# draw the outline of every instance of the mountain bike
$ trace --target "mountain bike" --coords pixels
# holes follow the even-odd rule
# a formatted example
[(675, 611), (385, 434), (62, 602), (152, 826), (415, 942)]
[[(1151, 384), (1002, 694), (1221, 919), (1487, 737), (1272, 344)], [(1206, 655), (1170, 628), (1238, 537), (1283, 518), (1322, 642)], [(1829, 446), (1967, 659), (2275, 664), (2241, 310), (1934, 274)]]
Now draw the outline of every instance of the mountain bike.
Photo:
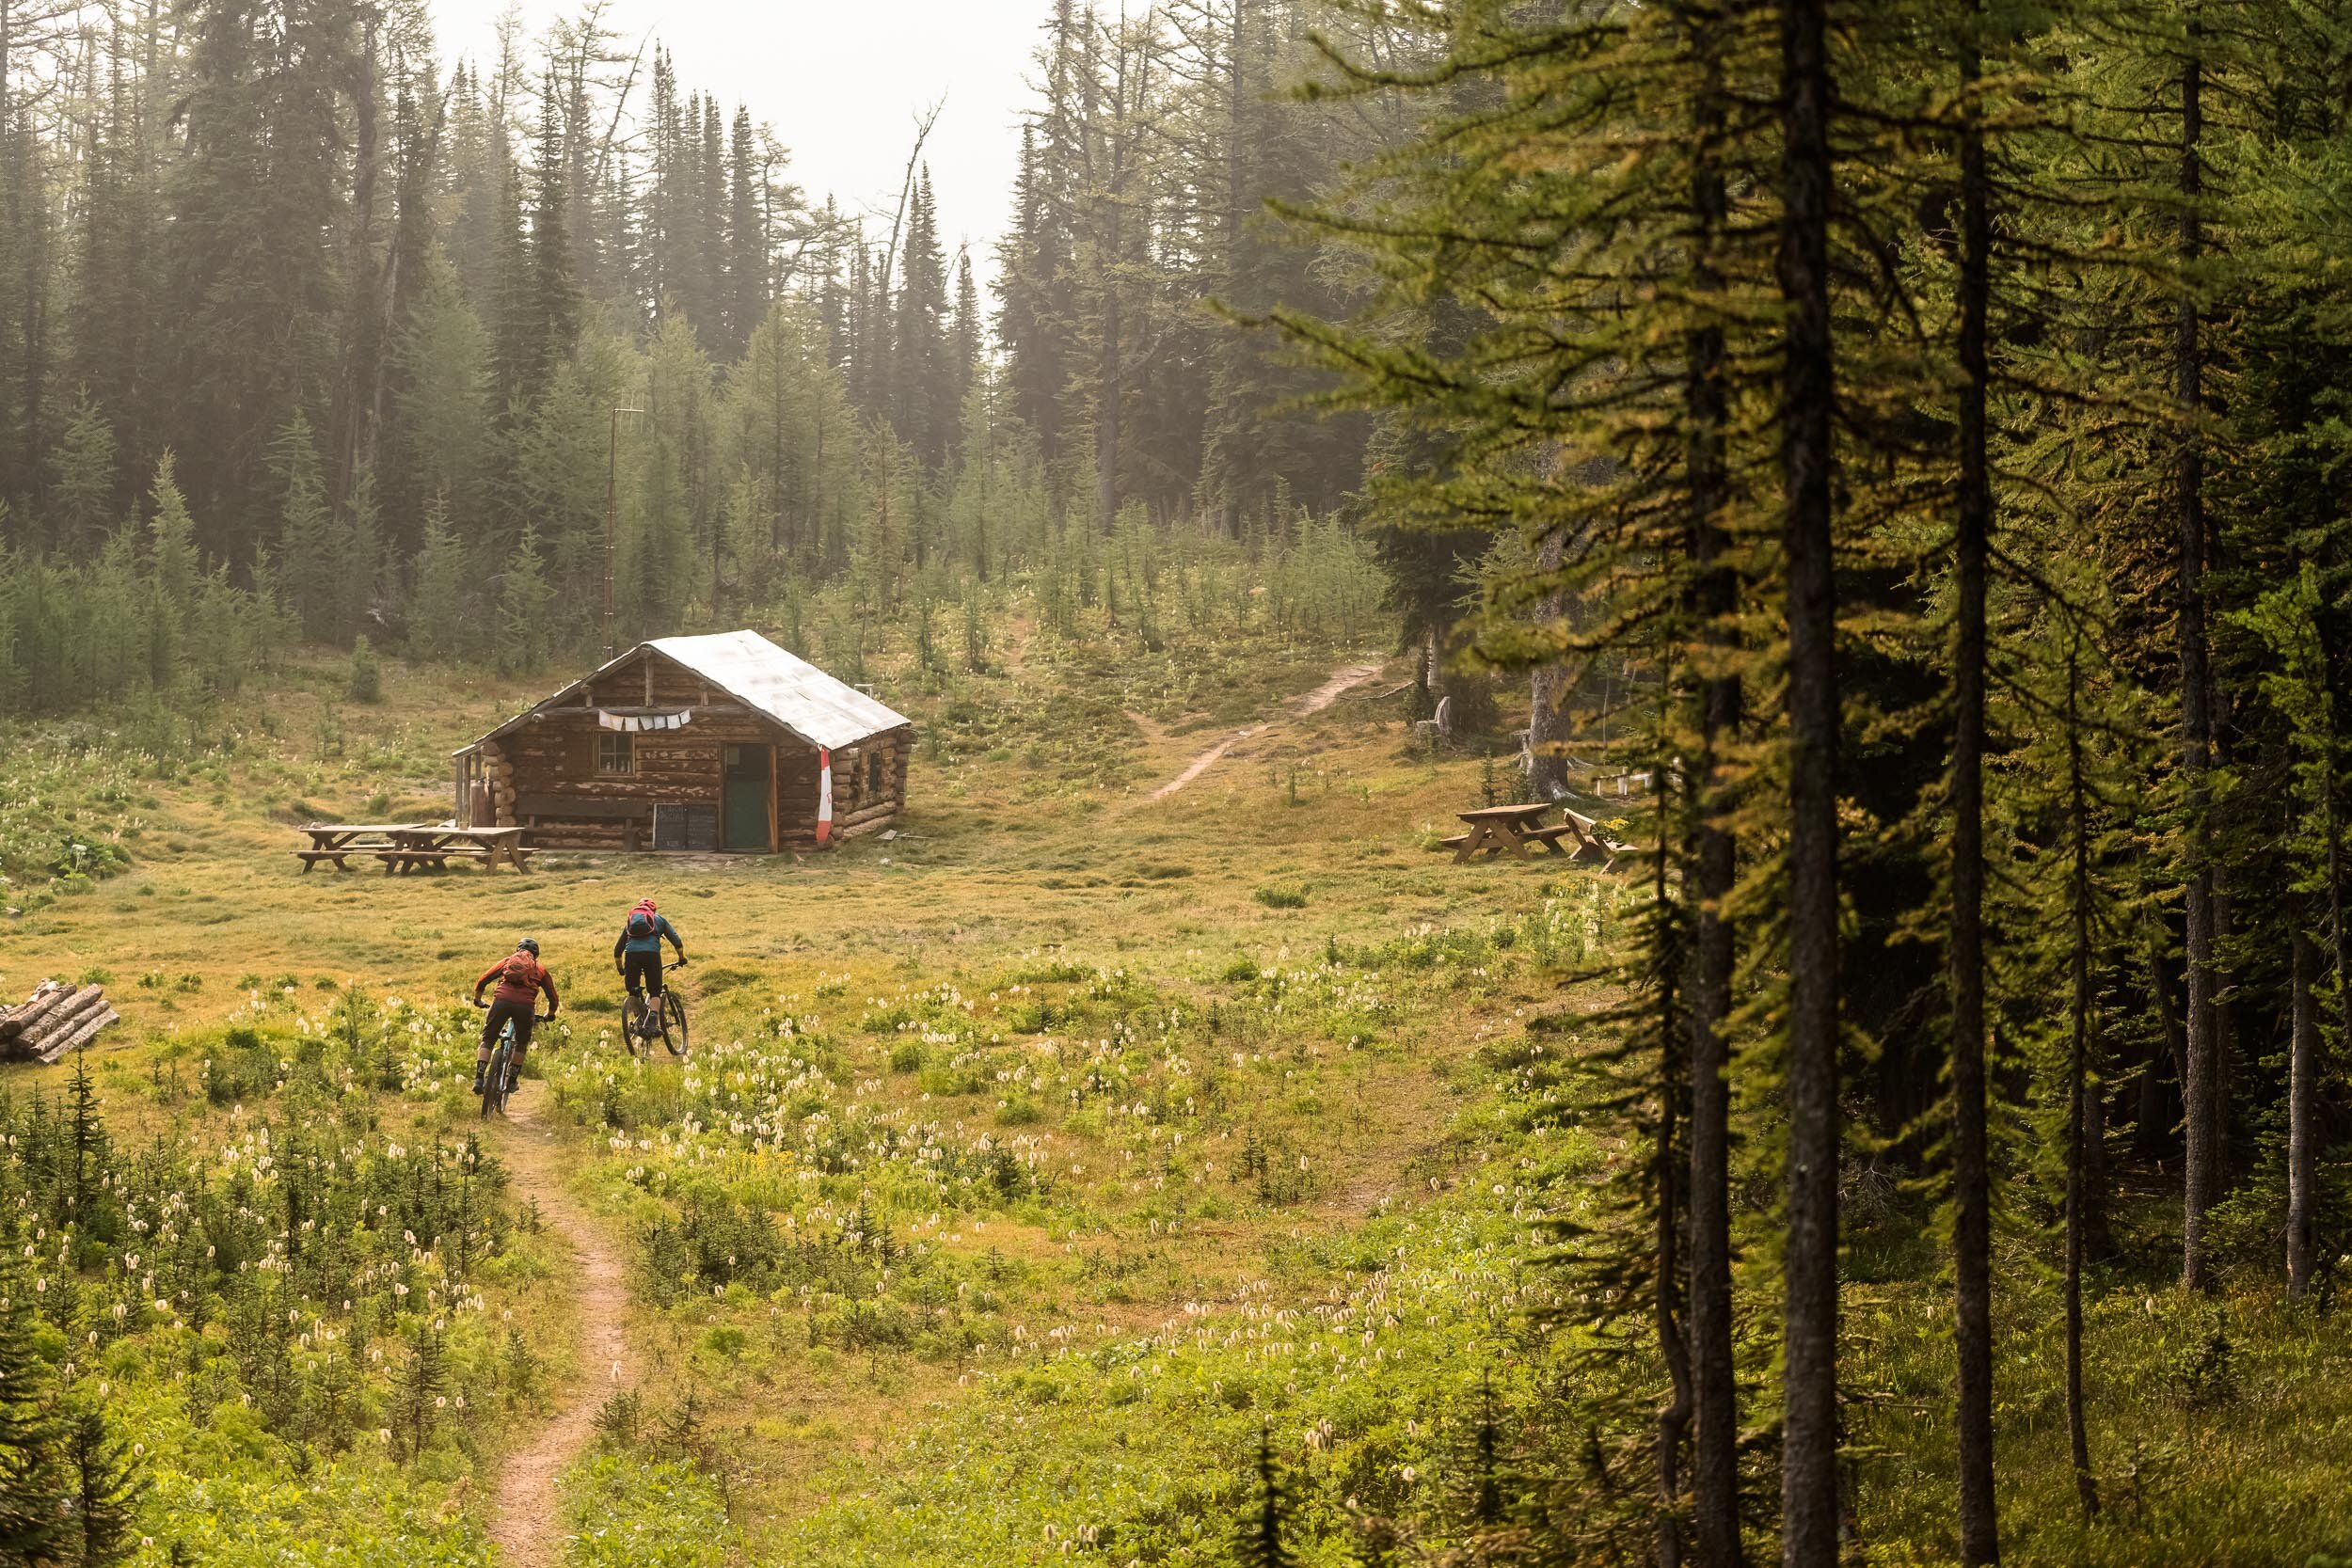
[[(503, 1116), (507, 1100), (517, 1086), (518, 1075), (514, 1022), (510, 1018), (494, 1047), (482, 1074), (481, 1117), (486, 1119), (494, 1111)], [(535, 1023), (551, 1022), (551, 1015), (534, 1015)], [(487, 1005), (477, 1000), (476, 1006), (486, 1011)]]
[[(625, 1000), (623, 1010), (624, 1036), (633, 1056), (648, 1054), (653, 1043), (658, 1037), (673, 1056), (681, 1057), (687, 1053), (689, 1039), (687, 1010), (675, 986), (665, 982), (658, 1006), (650, 1005), (642, 995), (631, 991)], [(687, 960), (681, 958), (668, 967), (672, 973), (687, 967)]]

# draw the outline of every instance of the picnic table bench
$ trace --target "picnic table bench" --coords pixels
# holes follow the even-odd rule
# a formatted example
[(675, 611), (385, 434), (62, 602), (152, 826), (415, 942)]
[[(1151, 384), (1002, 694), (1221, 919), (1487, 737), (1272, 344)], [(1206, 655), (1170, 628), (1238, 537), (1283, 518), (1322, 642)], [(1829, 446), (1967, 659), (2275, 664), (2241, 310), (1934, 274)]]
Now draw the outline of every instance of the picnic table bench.
[(395, 835), (416, 830), (421, 825), (411, 823), (387, 824), (308, 824), (302, 830), (310, 838), (310, 847), (294, 851), (307, 875), (321, 861), (331, 862), (339, 870), (349, 871), (348, 856), (363, 853), (380, 853), (394, 847)]
[(373, 851), (390, 874), (405, 874), (421, 870), (445, 871), (451, 859), (477, 860), (487, 872), (504, 864), (527, 873), (532, 850), (520, 842), (527, 830), (517, 826), (460, 829), (449, 826), (409, 826), (391, 834), (389, 845)]
[(1588, 852), (1609, 854), (1593, 831), (1594, 823), (1564, 810), (1565, 821), (1544, 826), (1539, 819), (1552, 808), (1545, 801), (1481, 808), (1456, 814), (1470, 831), (1440, 841), (1442, 847), (1454, 848), (1456, 863), (1466, 863), (1484, 852), (1508, 852), (1516, 858), (1526, 859), (1531, 844), (1560, 855), (1575, 857)]
[(446, 870), (452, 859), (477, 861), (487, 871), (506, 864), (526, 872), (532, 850), (520, 842), (527, 830), (518, 826), (469, 829), (421, 823), (311, 824), (304, 828), (311, 847), (294, 851), (306, 874), (319, 862), (332, 863), (338, 870), (350, 870), (350, 856), (370, 855), (385, 865), (388, 874), (404, 874), (419, 870)]

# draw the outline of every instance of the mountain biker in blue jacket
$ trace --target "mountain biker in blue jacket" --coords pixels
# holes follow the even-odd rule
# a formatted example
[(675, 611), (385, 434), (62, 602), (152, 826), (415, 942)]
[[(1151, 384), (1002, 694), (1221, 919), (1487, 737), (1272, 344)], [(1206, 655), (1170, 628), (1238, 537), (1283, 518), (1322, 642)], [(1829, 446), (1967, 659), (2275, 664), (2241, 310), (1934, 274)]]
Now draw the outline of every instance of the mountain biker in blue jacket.
[(660, 945), (665, 938), (675, 951), (677, 964), (687, 962), (681, 939), (666, 918), (658, 913), (653, 898), (646, 897), (628, 912), (613, 948), (614, 962), (630, 996), (641, 1001), (646, 992), (658, 1000), (663, 994), (663, 972)]

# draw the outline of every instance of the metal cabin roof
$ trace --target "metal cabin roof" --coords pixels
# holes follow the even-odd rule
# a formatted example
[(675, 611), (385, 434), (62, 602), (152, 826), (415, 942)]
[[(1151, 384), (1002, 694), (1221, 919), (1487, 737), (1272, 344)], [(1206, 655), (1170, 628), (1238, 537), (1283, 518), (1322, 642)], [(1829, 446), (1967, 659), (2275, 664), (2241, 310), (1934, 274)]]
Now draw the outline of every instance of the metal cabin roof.
[(658, 639), (645, 645), (700, 675), (747, 705), (755, 708), (816, 746), (834, 750), (911, 722), (904, 716), (777, 645), (754, 630), (724, 633)]
[(750, 629), (725, 633), (665, 638), (636, 645), (459, 750), (460, 754), (516, 727), (531, 716), (560, 705), (607, 673), (648, 649), (679, 665), (815, 746), (831, 750), (848, 746), (912, 721), (879, 701), (832, 676)]

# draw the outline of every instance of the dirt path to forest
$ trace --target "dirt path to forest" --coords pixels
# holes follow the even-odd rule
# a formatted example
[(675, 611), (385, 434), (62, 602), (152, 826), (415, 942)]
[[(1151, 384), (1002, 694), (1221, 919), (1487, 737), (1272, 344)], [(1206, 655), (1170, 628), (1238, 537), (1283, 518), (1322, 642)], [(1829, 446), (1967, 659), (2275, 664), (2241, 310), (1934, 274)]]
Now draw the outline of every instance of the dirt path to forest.
[(488, 1528), (505, 1568), (559, 1568), (567, 1533), (557, 1481), (590, 1440), (596, 1408), (611, 1392), (634, 1386), (638, 1370), (624, 1322), (628, 1299), (624, 1259), (602, 1227), (570, 1197), (557, 1153), (557, 1133), (538, 1113), (545, 1085), (527, 1082), (509, 1103), (507, 1123), (495, 1145), (513, 1177), (516, 1193), (535, 1198), (543, 1222), (572, 1252), (577, 1273), (571, 1286), (578, 1373), (561, 1395), (553, 1414), (505, 1460)]
[[(1239, 743), (1263, 736), (1279, 721), (1276, 721), (1244, 727), (1195, 756), (1178, 775), (1154, 789), (1146, 799), (1156, 803), (1177, 793), (1199, 778)], [(1307, 718), (1328, 708), (1342, 696), (1378, 673), (1382, 665), (1375, 662), (1351, 664), (1335, 670), (1322, 686), (1291, 704), (1291, 717)]]

